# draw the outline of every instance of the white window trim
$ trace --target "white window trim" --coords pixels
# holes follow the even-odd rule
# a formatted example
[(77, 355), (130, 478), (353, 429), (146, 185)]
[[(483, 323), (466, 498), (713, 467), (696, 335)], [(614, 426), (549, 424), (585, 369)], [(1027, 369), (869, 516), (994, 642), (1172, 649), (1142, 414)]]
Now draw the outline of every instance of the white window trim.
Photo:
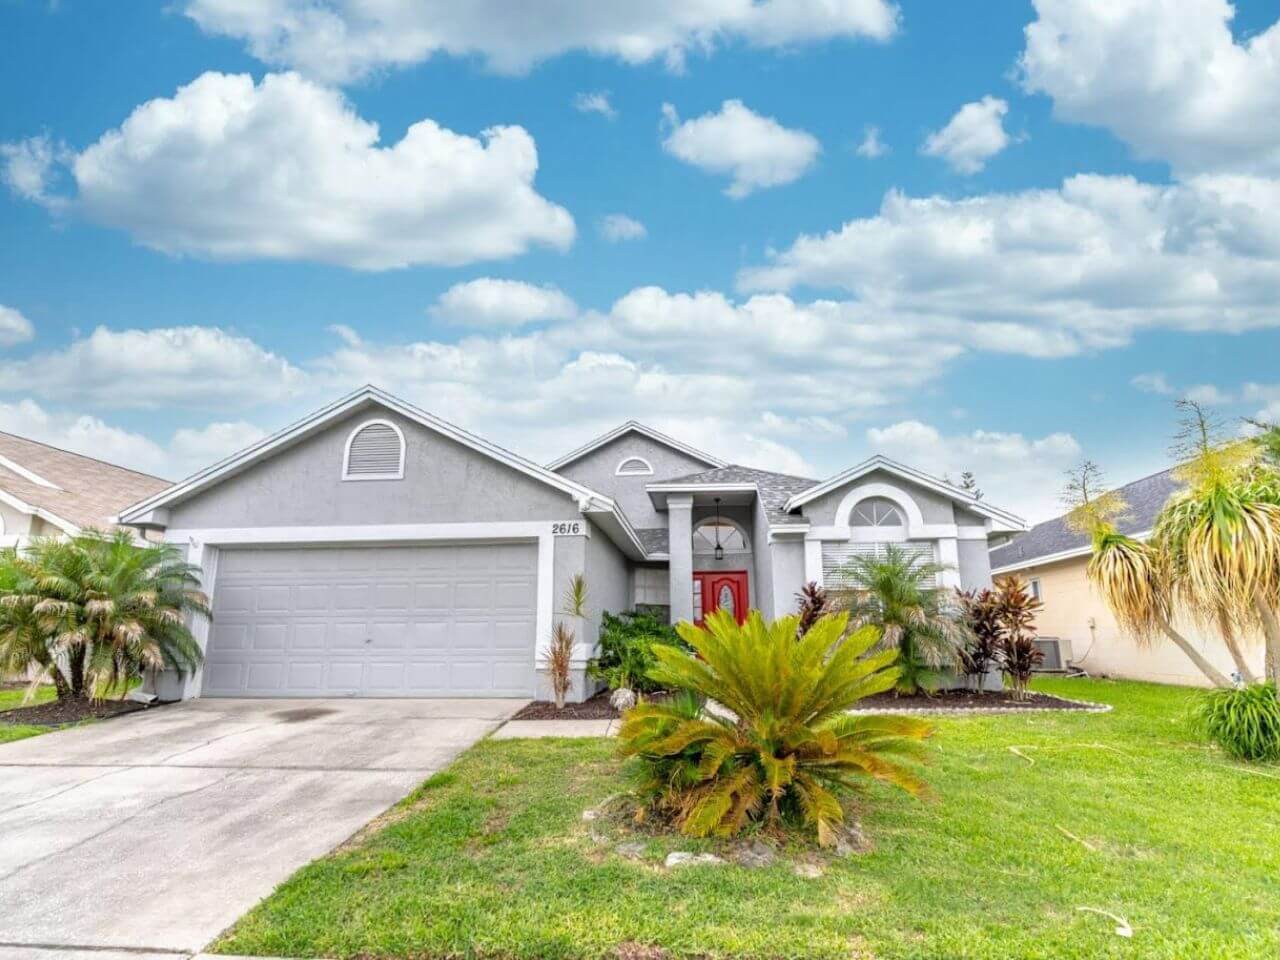
[[(649, 476), (654, 474), (653, 467), (647, 459), (639, 456), (627, 456), (620, 461), (615, 471), (615, 476)], [(624, 469), (625, 465), (637, 462), (644, 465), (643, 469)]]
[[(165, 532), (165, 542), (187, 546), (187, 561), (201, 568), (201, 588), (212, 604), (216, 585), (217, 558), (221, 548), (240, 546), (328, 546), (420, 543), (424, 545), (476, 541), (496, 543), (526, 541), (537, 542), (537, 569), (535, 634), (536, 640), (535, 669), (547, 666), (554, 616), (554, 560), (555, 538), (552, 521), (520, 521), (419, 524), (382, 524), (333, 526), (171, 529)], [(203, 683), (202, 667), (198, 667), (184, 679), (183, 700), (199, 696)], [(209, 620), (196, 617), (191, 628), (203, 654), (208, 647)], [(572, 658), (574, 668), (584, 666), (591, 652), (582, 641), (577, 643)]]
[[(365, 481), (404, 480), (406, 449), (406, 439), (400, 427), (392, 421), (382, 418), (374, 418), (362, 422), (351, 431), (346, 441), (343, 460), (342, 480), (352, 482)], [(357, 435), (369, 426), (382, 425), (391, 428), (397, 435), (400, 445), (398, 470), (394, 473), (351, 475), (349, 471), (349, 463), (351, 447)]]

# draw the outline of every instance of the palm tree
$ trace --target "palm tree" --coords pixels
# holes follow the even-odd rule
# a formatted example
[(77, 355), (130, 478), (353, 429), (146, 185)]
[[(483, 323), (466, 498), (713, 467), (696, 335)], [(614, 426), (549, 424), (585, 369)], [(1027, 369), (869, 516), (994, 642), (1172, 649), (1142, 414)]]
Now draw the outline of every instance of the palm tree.
[(936, 690), (943, 670), (959, 668), (967, 630), (947, 591), (934, 585), (939, 575), (948, 569), (945, 565), (925, 560), (896, 545), (887, 545), (882, 556), (862, 556), (852, 559), (841, 571), (849, 588), (843, 599), (855, 626), (874, 625), (880, 629), (884, 646), (899, 650), (899, 677), (895, 689), (900, 695)]
[(127, 531), (110, 534), (88, 531), (69, 540), (40, 540), (5, 561), (0, 590), (0, 656), (11, 667), (24, 657), (55, 683), (60, 699), (86, 699), (123, 685), (148, 669), (172, 669), (184, 673), (198, 666), (202, 653), (186, 622), (188, 615), (209, 617), (208, 600), (199, 589), (198, 568), (185, 562), (174, 545), (136, 543)]
[[(1068, 488), (1076, 501), (1068, 522), (1091, 535), (1093, 552), (1086, 571), (1124, 630), (1143, 644), (1163, 635), (1175, 643), (1217, 687), (1230, 687), (1233, 682), (1214, 667), (1171, 625), (1177, 614), (1185, 612), (1202, 625), (1219, 630), (1241, 676), (1248, 684), (1254, 680), (1241, 640), (1260, 633), (1267, 643), (1268, 680), (1280, 689), (1280, 468), (1269, 454), (1269, 444), (1256, 438), (1218, 440), (1211, 419), (1193, 402), (1179, 401), (1185, 419), (1175, 451), (1184, 462), (1176, 473), (1186, 487), (1169, 498), (1156, 518), (1151, 538), (1145, 544), (1118, 532), (1116, 523), (1125, 506), (1114, 493), (1101, 494), (1097, 467), (1086, 462)], [(1095, 480), (1091, 491), (1085, 475)]]

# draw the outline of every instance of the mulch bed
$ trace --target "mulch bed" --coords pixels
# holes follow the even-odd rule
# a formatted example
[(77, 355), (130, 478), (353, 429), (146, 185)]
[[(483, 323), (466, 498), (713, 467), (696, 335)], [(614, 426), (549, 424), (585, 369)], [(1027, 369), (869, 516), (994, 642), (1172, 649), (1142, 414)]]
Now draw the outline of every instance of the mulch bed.
[(1089, 704), (1079, 703), (1032, 691), (1025, 700), (1015, 700), (1009, 691), (988, 692), (980, 694), (966, 690), (937, 691), (933, 696), (922, 695), (896, 696), (890, 693), (879, 694), (859, 700), (857, 707), (861, 710), (890, 709), (937, 710), (1031, 709), (1040, 710), (1088, 710), (1093, 708)]
[(106, 700), (101, 702), (87, 701), (74, 701), (65, 703), (54, 701), (34, 706), (22, 707), (0, 712), (0, 724), (60, 727), (92, 719), (104, 719), (149, 709), (146, 704), (125, 700)]
[(581, 720), (614, 719), (620, 715), (609, 703), (609, 691), (604, 691), (581, 703), (566, 703), (563, 709), (557, 709), (554, 702), (544, 701), (536, 701), (529, 704), (513, 717), (514, 720)]

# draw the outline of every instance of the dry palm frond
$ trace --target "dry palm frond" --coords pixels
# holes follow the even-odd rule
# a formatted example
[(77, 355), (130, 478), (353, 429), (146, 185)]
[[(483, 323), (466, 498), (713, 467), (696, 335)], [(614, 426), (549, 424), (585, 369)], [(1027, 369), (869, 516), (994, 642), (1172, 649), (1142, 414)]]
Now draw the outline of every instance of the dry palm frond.
[(548, 672), (557, 708), (563, 708), (566, 696), (570, 688), (572, 680), (571, 666), (572, 662), (572, 655), (576, 640), (574, 633), (562, 622), (558, 622), (554, 627), (548, 653)]
[(1171, 599), (1167, 584), (1167, 575), (1159, 558), (1149, 545), (1114, 531), (1096, 537), (1093, 552), (1086, 569), (1088, 579), (1097, 588), (1123, 631), (1142, 644), (1150, 643), (1169, 619)]

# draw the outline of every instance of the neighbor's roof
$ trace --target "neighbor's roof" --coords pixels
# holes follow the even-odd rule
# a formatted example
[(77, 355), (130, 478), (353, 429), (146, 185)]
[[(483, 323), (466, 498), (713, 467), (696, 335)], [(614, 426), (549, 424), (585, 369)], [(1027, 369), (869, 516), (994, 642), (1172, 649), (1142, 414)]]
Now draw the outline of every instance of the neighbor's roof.
[(765, 508), (767, 519), (772, 524), (807, 524), (806, 518), (788, 514), (784, 506), (791, 497), (814, 486), (815, 480), (738, 465), (727, 465), (715, 469), (660, 481), (648, 485), (648, 489), (682, 486), (754, 485)]
[[(1090, 537), (1069, 528), (1063, 515), (1036, 525), (1007, 544), (992, 551), (990, 557), (993, 572), (1017, 570), (1031, 565), (1085, 555), (1090, 550)], [(1125, 515), (1117, 524), (1120, 532), (1133, 535), (1145, 534), (1151, 530), (1157, 514), (1170, 496), (1184, 485), (1174, 477), (1173, 468), (1144, 478), (1120, 488), (1116, 491), (1129, 507)]]
[(115, 516), (129, 504), (167, 488), (169, 481), (11, 434), (0, 432), (0, 498), (22, 512), (35, 515), (69, 533), (88, 527), (107, 529), (114, 527)]
[(629, 420), (610, 431), (597, 437), (586, 444), (550, 463), (547, 468), (551, 470), (559, 470), (618, 438), (630, 433), (637, 433), (713, 467), (725, 466), (723, 461), (678, 440), (634, 420)]

